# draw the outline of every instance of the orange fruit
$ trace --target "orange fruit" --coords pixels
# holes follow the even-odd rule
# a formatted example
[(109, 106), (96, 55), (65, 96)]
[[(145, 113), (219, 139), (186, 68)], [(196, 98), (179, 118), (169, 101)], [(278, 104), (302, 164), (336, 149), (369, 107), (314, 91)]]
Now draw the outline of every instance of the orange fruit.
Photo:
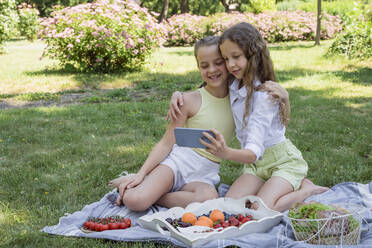
[(214, 222), (212, 223), (219, 221), (217, 220), (224, 221), (225, 217), (222, 211), (217, 209), (214, 210), (210, 213), (209, 218)]
[(194, 225), (195, 226), (200, 226), (213, 227), (211, 226), (209, 221), (205, 219), (199, 219), (201, 220), (197, 220)]
[(202, 222), (206, 221), (207, 222), (209, 227), (212, 227), (213, 225), (213, 221), (211, 219), (206, 216), (200, 216), (198, 219), (198, 221), (204, 221)]
[(194, 224), (197, 220), (197, 217), (195, 216), (196, 215), (190, 212), (187, 212), (183, 214), (182, 219), (183, 222), (192, 224), (193, 226)]

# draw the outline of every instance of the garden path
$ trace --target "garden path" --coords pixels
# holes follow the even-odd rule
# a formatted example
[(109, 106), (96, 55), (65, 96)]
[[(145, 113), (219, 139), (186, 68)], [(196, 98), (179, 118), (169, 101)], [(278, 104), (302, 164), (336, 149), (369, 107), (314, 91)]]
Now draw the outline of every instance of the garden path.
[(47, 100), (31, 101), (27, 101), (19, 100), (14, 98), (4, 99), (0, 99), (0, 109), (10, 109), (21, 108), (40, 107), (45, 106), (43, 107), (56, 106), (63, 106), (73, 104), (82, 104), (82, 99), (88, 98), (92, 96), (93, 94), (89, 92), (86, 92), (82, 93), (77, 93), (65, 94), (61, 95), (61, 98), (57, 100)]

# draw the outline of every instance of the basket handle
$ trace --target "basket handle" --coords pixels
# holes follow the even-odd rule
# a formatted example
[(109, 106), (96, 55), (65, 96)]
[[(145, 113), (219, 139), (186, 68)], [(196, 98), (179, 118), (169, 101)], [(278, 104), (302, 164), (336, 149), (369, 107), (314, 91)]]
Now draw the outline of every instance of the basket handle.
[(362, 224), (363, 222), (364, 221), (367, 227), (363, 228), (362, 226), (361, 228), (361, 232), (365, 232), (365, 231), (369, 232), (370, 231), (370, 227), (368, 221), (359, 213), (361, 212), (356, 212), (362, 220)]

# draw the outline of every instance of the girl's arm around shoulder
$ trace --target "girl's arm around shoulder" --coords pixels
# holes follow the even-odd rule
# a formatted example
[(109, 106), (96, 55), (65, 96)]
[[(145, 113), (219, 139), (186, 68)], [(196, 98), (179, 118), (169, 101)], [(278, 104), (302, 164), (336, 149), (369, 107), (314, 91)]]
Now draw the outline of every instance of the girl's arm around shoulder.
[(255, 99), (253, 103), (253, 112), (258, 111), (273, 112), (277, 112), (277, 111), (279, 108), (279, 103), (277, 98), (275, 98), (265, 91), (254, 91), (254, 97)]
[(166, 120), (173, 119), (173, 120), (177, 120), (178, 117), (181, 113), (180, 107), (182, 107), (184, 103), (184, 95), (188, 94), (191, 98), (194, 95), (196, 95), (197, 91), (192, 91), (186, 92), (174, 91), (172, 95), (170, 100), (168, 114), (167, 112)]
[(179, 114), (177, 119), (171, 119), (171, 120), (163, 137), (160, 141), (165, 143), (170, 144), (173, 146), (175, 143), (174, 129), (177, 127), (184, 127), (185, 124), (188, 118), (190, 118), (196, 114), (200, 108), (201, 104), (201, 96), (199, 92), (200, 91), (195, 91), (191, 92), (183, 93), (183, 104), (180, 108), (180, 114)]
[[(180, 114), (176, 120), (172, 119), (167, 128), (163, 136), (159, 142), (155, 145), (138, 173), (145, 176), (149, 173), (166, 158), (171, 151), (175, 142), (174, 128), (179, 127), (183, 127), (185, 124), (187, 119), (194, 115), (198, 110), (198, 106), (200, 109), (201, 98), (199, 93), (190, 92), (184, 94), (184, 104), (180, 108)], [(199, 101), (199, 106), (197, 105)]]

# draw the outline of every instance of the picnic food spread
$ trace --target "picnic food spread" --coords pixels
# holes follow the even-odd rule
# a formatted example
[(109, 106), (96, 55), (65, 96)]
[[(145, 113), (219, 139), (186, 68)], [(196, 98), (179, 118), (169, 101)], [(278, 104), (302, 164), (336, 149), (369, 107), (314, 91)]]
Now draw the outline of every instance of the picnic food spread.
[(131, 221), (129, 218), (125, 218), (118, 216), (110, 216), (112, 217), (100, 218), (89, 217), (87, 221), (84, 222), (83, 227), (82, 226), (84, 232), (84, 230), (95, 231), (104, 231), (108, 230), (125, 229), (131, 227)]
[[(238, 199), (228, 198), (220, 198), (208, 200), (202, 203), (197, 202), (189, 204), (186, 208), (174, 207), (167, 210), (140, 217), (138, 221), (141, 227), (158, 232), (166, 236), (170, 236), (182, 242), (191, 247), (199, 247), (210, 241), (232, 238), (253, 233), (265, 232), (279, 223), (282, 218), (282, 213), (267, 208), (261, 199), (255, 196), (247, 196)], [(246, 206), (248, 202), (257, 202), (258, 209), (251, 209)]]
[(187, 212), (183, 214), (181, 218), (167, 218), (166, 221), (176, 228), (178, 227), (203, 226), (209, 227), (215, 229), (220, 229), (219, 231), (230, 226), (238, 227), (246, 222), (254, 220), (253, 219), (252, 215), (246, 214), (229, 214), (225, 212), (218, 209), (213, 209), (215, 210), (209, 211), (209, 214), (205, 214), (198, 216), (191, 212)]

